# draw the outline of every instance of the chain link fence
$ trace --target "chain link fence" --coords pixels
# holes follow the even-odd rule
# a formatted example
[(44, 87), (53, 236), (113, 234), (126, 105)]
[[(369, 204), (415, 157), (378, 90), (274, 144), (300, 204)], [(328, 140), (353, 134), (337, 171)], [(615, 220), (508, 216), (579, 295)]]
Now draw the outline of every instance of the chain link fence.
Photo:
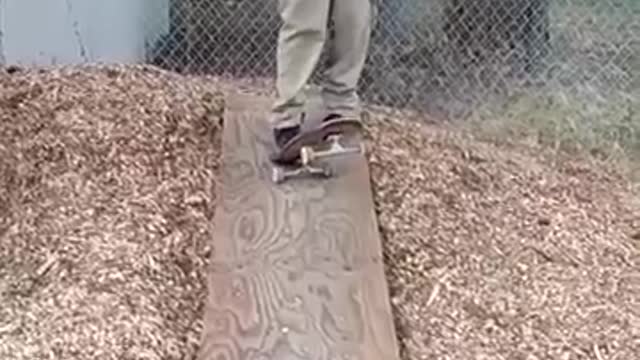
[[(620, 107), (633, 110), (638, 109), (640, 62), (640, 2), (632, 0), (373, 0), (375, 23), (368, 62), (361, 83), (361, 96), (368, 103), (456, 118), (483, 113), (492, 114), (501, 109), (526, 112), (550, 107), (565, 114), (593, 119)], [(222, 75), (248, 79), (272, 79), (275, 72), (275, 55), (279, 20), (276, 10), (277, 0), (169, 0), (170, 30), (150, 44), (148, 61), (165, 68), (185, 73)]]

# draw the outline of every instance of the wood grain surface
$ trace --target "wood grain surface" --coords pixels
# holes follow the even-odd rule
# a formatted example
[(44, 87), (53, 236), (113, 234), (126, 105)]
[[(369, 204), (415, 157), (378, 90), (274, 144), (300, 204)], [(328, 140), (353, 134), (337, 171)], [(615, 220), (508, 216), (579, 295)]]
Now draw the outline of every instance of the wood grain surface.
[(223, 178), (214, 227), (213, 247), (208, 284), (209, 294), (206, 305), (202, 343), (198, 360), (250, 359), (384, 360), (398, 359), (398, 351), (383, 266), (380, 239), (375, 218), (367, 163), (363, 156), (331, 160), (337, 167), (337, 175), (330, 179), (293, 179), (279, 185), (272, 183), (268, 154), (273, 144), (265, 120), (269, 104), (266, 98), (235, 94), (228, 97), (223, 139)]

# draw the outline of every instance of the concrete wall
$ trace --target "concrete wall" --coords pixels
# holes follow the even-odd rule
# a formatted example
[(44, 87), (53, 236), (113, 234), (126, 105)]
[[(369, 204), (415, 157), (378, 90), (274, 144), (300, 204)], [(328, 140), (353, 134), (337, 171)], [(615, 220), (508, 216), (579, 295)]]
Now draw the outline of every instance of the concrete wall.
[(131, 63), (144, 61), (147, 49), (159, 36), (168, 31), (169, 0), (0, 0), (0, 61), (9, 64), (35, 65), (72, 64), (87, 62), (120, 62)]

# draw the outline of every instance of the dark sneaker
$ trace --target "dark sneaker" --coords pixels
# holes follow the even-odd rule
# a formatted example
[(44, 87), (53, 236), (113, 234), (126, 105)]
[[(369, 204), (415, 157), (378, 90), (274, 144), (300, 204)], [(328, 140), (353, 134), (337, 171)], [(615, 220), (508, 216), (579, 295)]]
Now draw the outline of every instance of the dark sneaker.
[(337, 119), (341, 118), (341, 115), (336, 113), (332, 113), (328, 115), (322, 120), (322, 122), (326, 122)]
[(335, 128), (335, 131), (328, 130), (326, 133), (327, 135), (334, 134), (341, 134), (346, 135), (359, 132), (362, 130), (362, 122), (360, 118), (356, 116), (348, 117), (344, 115), (337, 113), (331, 113), (322, 120), (321, 126), (327, 128)]
[(360, 118), (356, 116), (350, 116), (342, 115), (338, 113), (329, 113), (322, 121), (323, 123), (335, 120), (339, 120), (339, 119), (343, 120), (354, 121), (360, 121)]

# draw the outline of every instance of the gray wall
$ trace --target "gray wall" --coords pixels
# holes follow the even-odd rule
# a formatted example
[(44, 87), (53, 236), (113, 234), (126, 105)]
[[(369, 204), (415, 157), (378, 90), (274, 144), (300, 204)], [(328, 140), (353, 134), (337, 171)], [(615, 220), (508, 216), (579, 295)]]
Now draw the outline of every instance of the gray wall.
[(145, 61), (147, 44), (152, 44), (159, 36), (168, 31), (169, 0), (0, 0), (0, 61), (9, 64), (33, 65), (74, 64), (86, 62), (119, 62), (132, 63)]

